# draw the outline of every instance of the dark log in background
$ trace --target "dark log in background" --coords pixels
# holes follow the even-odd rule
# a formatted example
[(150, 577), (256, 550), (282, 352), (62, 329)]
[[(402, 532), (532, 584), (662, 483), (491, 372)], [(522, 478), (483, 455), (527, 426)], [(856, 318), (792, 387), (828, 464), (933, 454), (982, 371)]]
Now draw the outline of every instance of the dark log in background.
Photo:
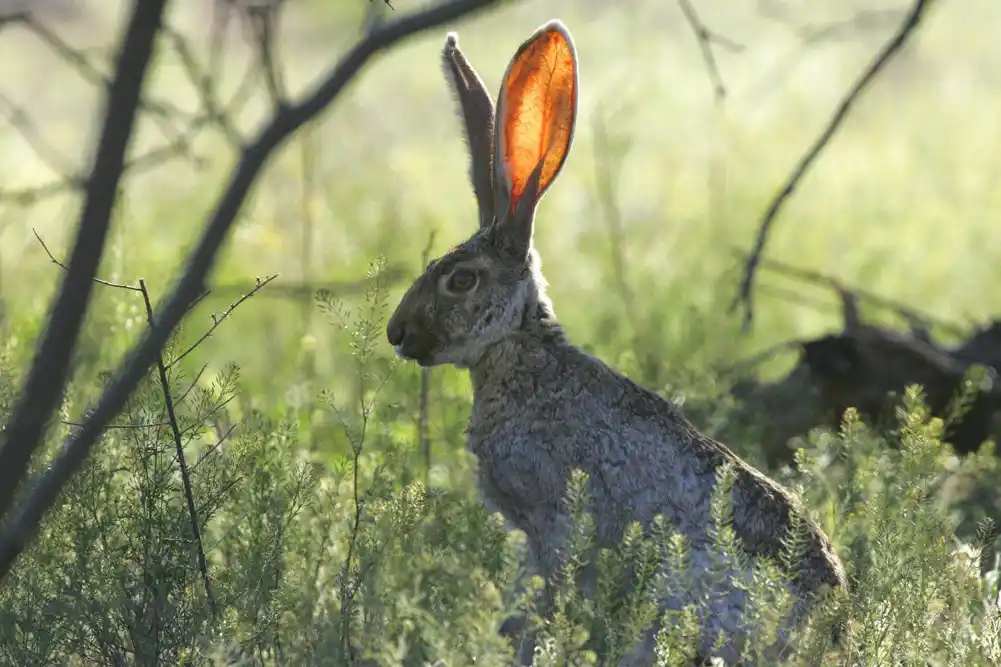
[[(921, 384), (931, 413), (947, 421), (944, 438), (960, 456), (976, 451), (987, 440), (994, 440), (1001, 430), (1001, 389), (997, 382), (997, 369), (1001, 367), (1001, 319), (967, 332), (965, 339), (951, 348), (935, 342), (926, 323), (916, 320), (911, 312), (903, 313), (913, 322), (909, 332), (863, 323), (856, 307), (861, 296), (830, 279), (814, 276), (813, 282), (827, 283), (841, 294), (845, 324), (843, 331), (791, 344), (799, 350), (799, 359), (790, 372), (778, 381), (764, 383), (748, 377), (737, 380), (733, 390), (740, 406), (738, 420), (762, 425), (766, 456), (771, 464), (790, 461), (793, 451), (786, 445), (792, 437), (804, 435), (820, 423), (837, 430), (847, 407), (856, 407), (866, 422), (880, 429), (896, 425), (895, 411), (907, 386)], [(962, 417), (949, 421), (951, 407), (961, 393), (967, 372), (979, 365), (986, 371), (971, 404)]]

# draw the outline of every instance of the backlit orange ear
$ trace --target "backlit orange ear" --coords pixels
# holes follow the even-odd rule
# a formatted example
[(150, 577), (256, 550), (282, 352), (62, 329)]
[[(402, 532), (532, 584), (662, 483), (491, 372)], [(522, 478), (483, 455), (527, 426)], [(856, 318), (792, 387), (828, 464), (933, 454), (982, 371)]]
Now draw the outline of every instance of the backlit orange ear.
[(541, 165), (538, 186), (533, 195), (537, 202), (559, 173), (569, 152), (573, 137), (576, 114), (578, 73), (575, 48), (569, 33), (560, 21), (553, 21), (543, 26), (519, 48), (511, 62), (503, 80), (498, 100), (495, 160), (507, 181), (510, 209), (514, 211), (535, 169)]

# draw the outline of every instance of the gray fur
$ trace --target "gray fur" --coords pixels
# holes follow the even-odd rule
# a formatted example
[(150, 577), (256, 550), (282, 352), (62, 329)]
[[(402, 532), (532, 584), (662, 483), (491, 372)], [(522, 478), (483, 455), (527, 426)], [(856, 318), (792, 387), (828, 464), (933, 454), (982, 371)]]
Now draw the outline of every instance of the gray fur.
[(492, 148), (494, 113), (494, 102), (479, 76), (469, 64), (458, 47), (458, 35), (451, 32), (447, 37), (443, 53), (443, 61), (446, 77), (457, 99), (459, 111), (463, 119), (470, 156), (469, 176), (478, 204), (481, 228), (489, 225), (493, 215), (493, 161)]
[[(387, 327), (388, 338), (400, 355), (427, 366), (449, 363), (469, 370), (474, 392), (466, 444), (478, 461), (478, 482), (484, 501), (527, 535), (533, 568), (547, 579), (559, 571), (570, 523), (564, 500), (567, 478), (574, 468), (588, 473), (590, 504), (600, 546), (615, 546), (628, 522), (637, 520), (646, 525), (658, 514), (687, 537), (692, 547), (692, 581), (703, 581), (712, 559), (709, 502), (721, 465), (734, 465), (733, 526), (748, 557), (775, 557), (781, 549), (795, 501), (789, 492), (718, 443), (698, 432), (677, 407), (572, 345), (555, 318), (536, 250), (527, 247), (538, 197), (534, 187), (525, 189), (530, 202), (518, 201), (513, 214), (507, 201), (493, 212), (493, 224), (479, 229), (472, 237), (429, 265), (404, 296)], [(847, 586), (842, 565), (819, 527), (804, 517), (809, 540), (791, 592), (800, 600), (789, 623), (794, 623), (809, 607), (819, 590)], [(720, 633), (731, 638), (719, 656), (732, 663), (738, 659), (744, 591), (732, 584), (715, 584), (716, 595), (702, 619), (704, 656)], [(475, 287), (459, 294), (449, 289), (449, 278), (459, 269), (476, 273)], [(652, 632), (624, 665), (644, 666), (653, 664)], [(705, 600), (706, 591), (696, 584), (684, 596), (663, 599), (665, 609)], [(498, 191), (503, 190), (504, 169), (495, 169)], [(737, 579), (748, 574), (734, 570)]]

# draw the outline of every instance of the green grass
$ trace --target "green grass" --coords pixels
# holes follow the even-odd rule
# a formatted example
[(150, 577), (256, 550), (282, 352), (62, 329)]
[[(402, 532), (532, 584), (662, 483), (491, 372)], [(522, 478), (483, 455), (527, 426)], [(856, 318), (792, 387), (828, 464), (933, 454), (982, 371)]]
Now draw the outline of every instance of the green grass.
[[(539, 210), (536, 238), (558, 315), (575, 341), (663, 392), (687, 394), (690, 414), (705, 429), (726, 421), (727, 409), (714, 371), (783, 339), (814, 336), (841, 326), (834, 298), (763, 273), (761, 284), (790, 286), (831, 303), (829, 308), (811, 308), (760, 292), (753, 334), (740, 335), (738, 316), (726, 313), (739, 277), (733, 249), (748, 248), (767, 202), (889, 31), (872, 31), (829, 43), (801, 46), (788, 26), (757, 14), (756, 3), (702, 2), (697, 6), (707, 24), (746, 48), (717, 55), (729, 92), (724, 108), (716, 110), (697, 45), (674, 4), (642, 0), (623, 7), (576, 0), (515, 3), (457, 26), (463, 48), (493, 89), (516, 45), (541, 22), (559, 15), (574, 33), (583, 76), (577, 137), (569, 162)], [(915, 41), (866, 96), (780, 217), (767, 256), (832, 275), (959, 324), (995, 316), (992, 285), (1001, 283), (1001, 257), (990, 241), (1001, 202), (999, 50), (986, 33), (970, 29), (971, 12), (982, 27), (1001, 21), (1001, 5), (989, 0), (935, 4)], [(374, 62), (328, 112), (277, 155), (254, 192), (212, 278), (213, 285), (252, 285), (255, 277), (278, 273), (280, 283), (361, 281), (376, 256), (403, 273), (384, 298), (392, 309), (434, 232), (433, 254), (442, 252), (472, 232), (475, 218), (459, 127), (437, 60), (443, 31), (420, 37)], [(183, 366), (188, 379), (205, 363), (204, 385), (219, 379), (230, 363), (240, 367), (239, 391), (226, 419), (288, 421), (289, 439), (315, 451), (323, 465), (349, 469), (353, 453), (337, 414), (357, 415), (359, 360), (344, 331), (311, 297), (297, 301), (270, 296), (267, 288), (241, 307)], [(194, 143), (203, 168), (176, 161), (129, 180), (100, 275), (124, 283), (143, 277), (157, 299), (165, 295), (234, 162), (221, 138), (206, 134)], [(60, 276), (31, 233), (35, 228), (58, 257), (66, 254), (78, 202), (69, 196), (28, 207), (0, 202), (0, 293), (5, 309), (5, 365), (15, 379), (30, 360), (28, 351)], [(95, 91), (30, 37), (13, 31), (0, 34), (0, 92), (30, 112), (49, 143), (77, 166), (84, 165), (99, 101)], [(427, 536), (393, 554), (435, 553), (434, 538), (461, 550), (495, 528), (476, 512), (461, 432), (469, 402), (468, 381), (454, 369), (435, 369), (430, 378), (431, 485), (456, 496), (466, 528), (442, 539), (445, 508), (428, 513)], [(372, 364), (390, 377), (364, 465), (383, 463), (386, 488), (424, 477), (423, 456), (414, 440), (419, 371), (395, 365), (380, 329), (370, 336)], [(291, 88), (301, 91), (350, 45), (366, 2), (291, 4), (283, 52)], [(113, 369), (144, 324), (142, 306), (132, 295), (99, 288), (77, 365), (75, 392), (64, 418), (76, 419), (96, 390), (97, 373)], [(608, 225), (594, 190), (596, 178), (609, 171), (619, 176), (615, 205), (623, 218), (626, 279), (639, 300), (630, 321), (614, 279)], [(986, 460), (970, 473), (938, 468), (950, 512), (968, 539), (977, 520), (998, 510), (996, 494), (957, 505), (971, 481), (996, 472)], [(0, 192), (53, 178), (16, 131), (0, 132)], [(873, 525), (860, 518), (849, 526), (834, 505), (837, 492), (820, 475), (809, 497), (846, 554)], [(197, 97), (174, 56), (162, 54), (149, 93), (185, 109), (197, 109)], [(335, 505), (310, 495), (311, 521), (337, 526), (335, 555), (341, 559), (345, 486), (319, 472)], [(106, 46), (118, 7), (110, 3), (82, 25), (60, 27), (69, 41), (87, 48)], [(216, 290), (188, 319), (174, 349), (194, 341), (238, 294)], [(475, 576), (457, 583), (463, 596), (479, 586), (500, 597), (510, 566), (477, 552)], [(488, 630), (504, 605), (494, 598), (464, 631), (485, 655), (494, 650)], [(815, 24), (849, 15), (849, 7), (813, 4), (793, 18), (797, 24)], [(369, 601), (402, 628), (424, 611), (408, 602)], [(295, 460), (278, 458), (274, 481), (263, 481), (258, 500), (278, 496)], [(197, 31), (205, 19), (192, 3), (177, 3), (172, 19), (186, 31)], [(222, 88), (235, 90), (247, 50), (234, 40)], [(352, 321), (374, 319), (360, 293), (342, 299)], [(237, 122), (251, 133), (266, 110), (260, 93)], [(732, 448), (756, 461), (761, 445), (749, 434), (728, 441)], [(596, 148), (595, 125), (601, 122), (622, 149), (603, 153)], [(136, 151), (162, 141), (154, 124), (145, 120)], [(285, 445), (268, 435), (265, 444), (242, 443), (247, 458)], [(458, 604), (441, 611), (440, 623), (474, 614)], [(455, 577), (464, 567), (451, 562), (444, 575), (428, 562), (428, 577)], [(254, 540), (272, 534), (259, 526), (240, 543), (252, 552)], [(298, 552), (305, 563), (323, 551), (315, 545)], [(373, 518), (372, 540), (392, 533)], [(851, 469), (846, 485), (876, 473)], [(384, 563), (373, 577), (392, 577), (396, 565)], [(892, 461), (869, 451), (874, 470)], [(111, 437), (102, 455), (128, 445)], [(234, 626), (247, 630), (247, 616), (234, 611)], [(788, 358), (764, 369), (779, 373)], [(427, 630), (448, 635), (447, 623)], [(399, 0), (397, 13), (416, 4)]]

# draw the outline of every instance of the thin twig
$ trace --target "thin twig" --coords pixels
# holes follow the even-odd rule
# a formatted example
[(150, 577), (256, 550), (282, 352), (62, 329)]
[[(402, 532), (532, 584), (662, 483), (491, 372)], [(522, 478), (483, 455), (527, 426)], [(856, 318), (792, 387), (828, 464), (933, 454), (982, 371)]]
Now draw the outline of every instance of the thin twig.
[[(147, 153), (126, 161), (122, 171), (122, 179), (145, 172), (173, 157), (181, 157), (192, 159), (197, 169), (203, 162), (191, 153), (191, 144), (201, 130), (209, 121), (208, 117), (200, 117), (195, 119), (185, 131), (163, 145), (150, 149)], [(49, 197), (70, 192), (86, 184), (78, 175), (20, 189), (10, 189), (0, 192), (0, 201), (8, 201), (21, 206), (27, 206)]]
[(768, 235), (774, 222), (783, 206), (840, 127), (857, 100), (891, 59), (904, 45), (920, 23), (930, 0), (915, 0), (905, 20), (891, 40), (885, 45), (863, 74), (844, 97), (823, 131), (800, 161), (767, 209), (760, 222), (756, 241), (746, 263), (739, 291), (730, 306), (731, 313), (740, 305), (744, 305), (743, 330), (749, 332), (753, 319), (753, 292), (755, 275), (761, 260)]
[(215, 84), (204, 69), (200, 66), (185, 37), (175, 30), (169, 27), (165, 27), (163, 33), (171, 42), (187, 77), (198, 93), (202, 105), (206, 114), (221, 131), (232, 147), (237, 148), (241, 147), (243, 143), (243, 138), (238, 130), (220, 104), (216, 91)]
[[(195, 299), (205, 290), (205, 279), (257, 179), (273, 153), (296, 131), (329, 107), (372, 57), (418, 33), (502, 2), (498, 0), (450, 0), (387, 23), (358, 42), (304, 99), (277, 112), (245, 148), (174, 290), (156, 317), (157, 325), (146, 332), (127, 357), (116, 377), (105, 389), (82, 428), (70, 438), (37, 482), (17, 514), (10, 519), (0, 543), (0, 578), (5, 576), (70, 477), (86, 460), (94, 444), (106, 427), (122, 409)], [(28, 428), (18, 425), (24, 402), (15, 414), (16, 438), (8, 435), (7, 442), (18, 442), (18, 450), (34, 451), (41, 437), (42, 427), (54, 408), (54, 398), (32, 409)], [(146, 22), (158, 25), (165, 0), (146, 0), (133, 14), (132, 23)], [(41, 374), (46, 390), (58, 397), (65, 383), (65, 365), (56, 378)], [(27, 465), (11, 467), (4, 465), (0, 467), (1, 481), (21, 482)], [(105, 126), (130, 130), (131, 120), (116, 124), (122, 114), (110, 113)], [(119, 67), (119, 71), (132, 72), (149, 58), (147, 53), (144, 58)], [(0, 484), (0, 493), (5, 494), (5, 502), (0, 505), (6, 510), (13, 493), (6, 484)], [(130, 35), (126, 42), (127, 47), (134, 41)], [(1, 463), (9, 447), (0, 456)], [(111, 217), (107, 210), (105, 224)]]
[(734, 375), (743, 375), (752, 369), (781, 353), (801, 349), (803, 342), (802, 340), (794, 339), (779, 342), (764, 349), (750, 356), (739, 360), (727, 366), (721, 368), (716, 371), (721, 378), (727, 378)]
[[(430, 470), (432, 463), (431, 445), (428, 430), (429, 419), (428, 410), (428, 404), (431, 367), (422, 367), (421, 372), (419, 393), (418, 420), (418, 438), (425, 462), (425, 489), (430, 488)], [(436, 230), (432, 230), (429, 236), (428, 241), (422, 252), (422, 266), (428, 265), (436, 234)]]
[(10, 201), (18, 205), (27, 206), (38, 201), (73, 191), (82, 186), (83, 182), (78, 179), (68, 180), (58, 180), (17, 190), (6, 190), (0, 191), (0, 201)]
[(22, 138), (42, 163), (52, 171), (60, 175), (67, 181), (76, 178), (72, 173), (77, 170), (69, 165), (69, 161), (48, 143), (25, 109), (15, 103), (4, 95), (0, 95), (0, 105), (7, 108), (6, 117), (10, 125)]
[(249, 514), (251, 510), (249, 508), (234, 524), (230, 526), (222, 536), (209, 548), (208, 552), (210, 553), (218, 547), (229, 535), (229, 534), (243, 522)]
[[(142, 292), (142, 288), (122, 283), (116, 283), (95, 277), (92, 279), (95, 283), (112, 288), (138, 292)], [(64, 270), (69, 271), (65, 264), (56, 259), (36, 230), (32, 229), (34, 235), (52, 262)], [(189, 305), (189, 311), (194, 309), (210, 292), (204, 292)]]
[[(96, 270), (100, 264), (116, 201), (128, 146), (138, 112), (141, 92), (167, 0), (147, 0), (141, 7), (137, 5), (129, 19), (119, 54), (115, 77), (105, 94), (106, 115), (86, 189), (86, 197), (77, 227), (76, 239), (58, 297), (52, 307), (42, 341), (38, 348), (29, 374), (4, 435), (0, 456), (0, 517), (7, 517), (17, 490), (26, 475), (28, 464), (42, 439), (49, 421), (63, 394), (69, 368), (93, 289)], [(9, 569), (15, 556), (24, 546), (26, 534), (8, 533), (0, 544), (0, 579)], [(52, 490), (53, 501), (58, 490)]]
[[(59, 57), (75, 69), (86, 82), (96, 86), (105, 87), (109, 85), (108, 77), (94, 66), (82, 52), (72, 46), (35, 16), (27, 15), (23, 22), (27, 30)], [(139, 101), (139, 107), (148, 113), (159, 126), (165, 137), (181, 133), (174, 125), (174, 119), (189, 115), (170, 102), (162, 100), (146, 98)]]
[[(98, 284), (113, 288), (139, 292), (143, 291), (139, 287), (107, 281), (96, 277), (90, 279)], [(32, 229), (33, 233), (45, 252), (53, 263), (60, 267), (65, 271), (69, 270), (67, 266), (60, 261), (56, 259), (36, 230)]]
[(695, 36), (698, 42), (706, 68), (713, 86), (713, 93), (718, 105), (726, 96), (726, 88), (715, 57), (713, 46), (717, 45), (731, 52), (739, 52), (744, 50), (744, 46), (734, 41), (720, 35), (708, 29), (695, 10), (689, 0), (678, 0), (678, 4)]
[(891, 311), (907, 319), (938, 327), (954, 335), (965, 335), (965, 328), (931, 314), (918, 311), (912, 307), (900, 301), (885, 297), (863, 288), (851, 286), (836, 278), (824, 274), (814, 270), (795, 267), (776, 260), (769, 259), (760, 261), (760, 268), (789, 276), (805, 281), (830, 287), (839, 293), (849, 293), (860, 299), (878, 307)]
[(284, 0), (275, 1), (246, 8), (247, 21), (253, 34), (253, 40), (256, 44), (260, 61), (259, 66), (272, 102), (277, 109), (287, 105), (287, 97), (283, 77), (275, 59), (277, 25), (279, 20), (279, 14), (284, 5)]
[[(186, 463), (180, 429), (177, 422), (172, 394), (170, 390), (166, 367), (163, 361), (162, 355), (158, 355), (157, 364), (160, 382), (166, 411), (175, 446), (176, 453), (188, 508), (191, 527), (197, 550), (198, 562), (209, 607), (214, 619), (218, 621), (218, 612), (209, 574), (194, 500), (189, 471)], [(148, 290), (143, 279), (139, 279), (139, 288), (142, 295), (149, 325), (155, 326), (154, 314)]]
[(227, 441), (231, 434), (235, 431), (237, 424), (233, 424), (224, 432), (220, 436), (216, 443), (202, 454), (191, 468), (189, 472), (194, 473), (200, 464), (203, 462), (223, 444)]
[(707, 179), (709, 223), (713, 228), (718, 228), (724, 219), (725, 211), (727, 179), (726, 140), (727, 90), (715, 56), (714, 47), (719, 47), (732, 53), (742, 52), (745, 47), (709, 29), (694, 8), (689, 0), (678, 0), (678, 4), (698, 43), (702, 57), (712, 88), (715, 121), (712, 134), (708, 140), (710, 147), (710, 161), (708, 167)]
[(189, 384), (187, 389), (178, 397), (177, 404), (183, 403), (192, 390), (197, 386), (201, 378), (207, 369), (209, 364), (203, 364), (202, 368), (195, 374), (195, 376)]
[[(291, 282), (285, 281), (271, 285), (268, 290), (260, 294), (259, 298), (296, 300), (311, 299), (319, 292), (327, 293), (333, 296), (341, 297), (360, 293), (369, 288), (372, 278), (345, 281)], [(249, 290), (254, 288), (254, 283), (246, 282), (239, 283), (228, 283), (212, 286), (212, 293), (219, 296), (233, 296), (245, 293)], [(407, 272), (401, 267), (393, 266), (385, 270), (386, 275), (379, 278), (391, 286), (398, 283), (407, 276)]]
[[(168, 426), (168, 422), (152, 422), (150, 423), (109, 424), (106, 430), (138, 430)], [(60, 420), (60, 424), (79, 429), (85, 427), (85, 422), (69, 420)]]
[(225, 41), (229, 24), (233, 9), (231, 0), (214, 0), (213, 9), (212, 26), (209, 37), (209, 51), (207, 68), (208, 74), (214, 80), (220, 80), (223, 73)]
[(812, 24), (799, 27), (796, 32), (802, 41), (807, 44), (828, 41), (847, 35), (874, 30), (880, 30), (898, 23), (903, 13), (899, 8), (886, 9), (860, 10), (849, 18), (826, 24)]
[(627, 274), (627, 259), (625, 255), (624, 224), (617, 196), (624, 154), (629, 150), (628, 140), (616, 150), (602, 114), (596, 112), (593, 124), (594, 146), (594, 168), (595, 190), (600, 210), (608, 228), (608, 244), (613, 276), (634, 340), (634, 345), (638, 346), (639, 324), (635, 306), (635, 300)]
[[(302, 180), (301, 205), (300, 276), (304, 284), (308, 285), (313, 282), (314, 233), (316, 228), (315, 210), (320, 190), (317, 181), (318, 152), (321, 142), (316, 140), (318, 123), (314, 122), (304, 129), (300, 142), (301, 176)], [(302, 407), (303, 414), (312, 415), (315, 405), (314, 389), (318, 377), (317, 358), (313, 348), (305, 348), (302, 357), (301, 369), (306, 387), (308, 387), (307, 398)], [(305, 340), (313, 335), (315, 310), (314, 295), (318, 292), (314, 289), (309, 291), (301, 290), (296, 294), (296, 299), (299, 303), (301, 340)], [(311, 452), (318, 448), (318, 439), (311, 430), (308, 439), (308, 447)]]
[(840, 311), (836, 305), (827, 300), (816, 297), (809, 297), (796, 290), (765, 283), (760, 283), (757, 288), (759, 294), (764, 294), (770, 297), (776, 298), (791, 304), (811, 309), (818, 312), (827, 313), (832, 313)]
[(1, 29), (9, 25), (17, 24), (21, 24), (27, 21), (30, 16), (29, 12), (22, 10), (18, 10), (0, 15), (0, 29)]
[(279, 276), (275, 274), (263, 279), (259, 279), (254, 287), (229, 306), (220, 316), (212, 315), (213, 322), (212, 326), (200, 337), (179, 355), (170, 361), (167, 365), (168, 370), (178, 363), (192, 352), (211, 336), (212, 334), (231, 313), (244, 302), (252, 297), (265, 286)]

